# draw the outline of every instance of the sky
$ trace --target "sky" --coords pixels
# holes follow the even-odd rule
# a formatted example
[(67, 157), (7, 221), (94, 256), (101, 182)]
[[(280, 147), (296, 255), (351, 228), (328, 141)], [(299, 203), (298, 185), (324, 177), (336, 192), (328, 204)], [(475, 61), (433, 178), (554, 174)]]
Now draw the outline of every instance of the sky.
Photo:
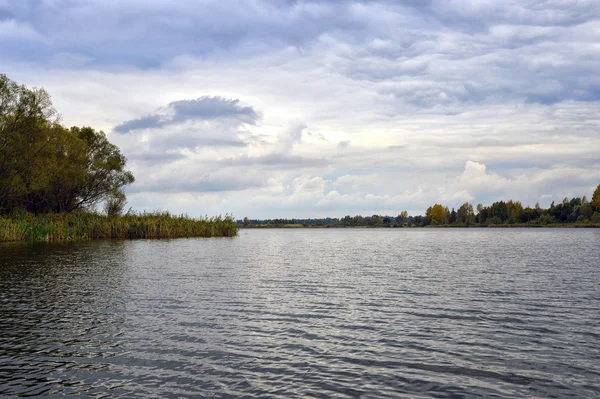
[(128, 166), (137, 181), (126, 189), (128, 205), (138, 210), (167, 210), (192, 216), (231, 214), (238, 218), (293, 218), (375, 214), (396, 215), (403, 209), (416, 216), (435, 203), (457, 208), (464, 202), (489, 204), (499, 200), (518, 199), (525, 205), (548, 205), (565, 197), (591, 195), (600, 178), (600, 0), (362, 0), (302, 1), (264, 0), (0, 0), (0, 72), (23, 85), (46, 88), (65, 125), (84, 125), (103, 130), (128, 159)]

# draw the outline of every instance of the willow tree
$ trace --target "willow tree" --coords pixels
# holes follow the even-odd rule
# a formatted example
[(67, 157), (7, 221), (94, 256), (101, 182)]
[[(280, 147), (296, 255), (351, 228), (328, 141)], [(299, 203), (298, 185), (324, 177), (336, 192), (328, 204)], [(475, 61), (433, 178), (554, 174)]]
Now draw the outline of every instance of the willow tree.
[(10, 80), (4, 75), (0, 75), (0, 207), (6, 209), (25, 201), (27, 194), (39, 186), (39, 182), (47, 177), (44, 171), (47, 166), (44, 161), (51, 149), (53, 139), (54, 129), (58, 122), (58, 116), (52, 105), (48, 94), (42, 89), (29, 89)]
[(4, 75), (0, 75), (0, 214), (20, 209), (37, 213), (46, 212), (70, 212), (79, 208), (91, 207), (104, 200), (134, 181), (133, 175), (125, 169), (126, 159), (115, 145), (109, 142), (105, 134), (88, 127), (67, 129), (60, 124), (58, 114), (52, 105), (49, 94), (42, 89), (29, 89), (10, 80)]

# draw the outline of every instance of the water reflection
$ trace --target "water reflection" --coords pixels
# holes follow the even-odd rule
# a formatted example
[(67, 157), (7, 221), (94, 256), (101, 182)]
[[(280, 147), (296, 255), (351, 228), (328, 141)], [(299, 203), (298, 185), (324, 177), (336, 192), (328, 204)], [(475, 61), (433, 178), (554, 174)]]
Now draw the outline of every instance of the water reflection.
[(147, 397), (349, 397), (594, 397), (600, 388), (600, 232), (585, 230), (443, 230), (356, 230), (242, 231), (238, 238), (228, 239), (64, 243), (35, 245), (0, 245), (0, 395), (57, 395)]

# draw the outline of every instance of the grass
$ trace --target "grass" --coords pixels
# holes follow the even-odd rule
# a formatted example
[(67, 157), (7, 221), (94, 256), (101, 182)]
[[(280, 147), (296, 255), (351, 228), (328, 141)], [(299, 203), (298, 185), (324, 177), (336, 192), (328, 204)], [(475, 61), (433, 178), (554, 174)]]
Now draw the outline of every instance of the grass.
[(172, 215), (168, 212), (136, 213), (110, 217), (96, 213), (88, 212), (76, 212), (68, 214), (48, 214), (42, 215), (24, 214), (9, 216), (0, 216), (0, 242), (19, 241), (77, 240), (98, 239), (154, 239), (192, 237), (231, 237), (237, 235), (238, 228), (233, 218), (229, 215), (210, 218), (206, 217), (197, 219), (191, 218), (185, 215)]

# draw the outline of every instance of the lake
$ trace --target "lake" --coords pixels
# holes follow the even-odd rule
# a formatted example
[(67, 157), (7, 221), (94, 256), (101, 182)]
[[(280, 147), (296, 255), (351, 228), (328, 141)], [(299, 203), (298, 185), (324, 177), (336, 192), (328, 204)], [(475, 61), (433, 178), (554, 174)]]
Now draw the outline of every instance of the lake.
[(576, 398), (600, 396), (600, 230), (574, 229), (298, 229), (242, 230), (236, 238), (81, 242), (0, 245), (0, 396), (70, 395), (107, 397), (316, 398), (386, 398), (537, 397)]

